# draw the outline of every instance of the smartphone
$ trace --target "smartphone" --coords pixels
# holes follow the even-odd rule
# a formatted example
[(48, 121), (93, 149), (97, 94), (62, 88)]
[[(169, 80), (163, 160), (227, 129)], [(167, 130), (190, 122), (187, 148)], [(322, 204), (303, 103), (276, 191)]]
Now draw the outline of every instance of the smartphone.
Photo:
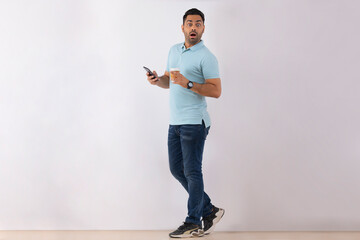
[(152, 79), (156, 78), (156, 77), (150, 69), (144, 66), (142, 67), (148, 72), (150, 76), (154, 76), (153, 77)]

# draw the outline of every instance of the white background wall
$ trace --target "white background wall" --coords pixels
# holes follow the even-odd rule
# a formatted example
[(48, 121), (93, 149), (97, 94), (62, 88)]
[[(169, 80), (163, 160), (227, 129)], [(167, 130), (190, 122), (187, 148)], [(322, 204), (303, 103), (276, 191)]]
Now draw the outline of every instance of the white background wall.
[(146, 80), (143, 64), (163, 74), (169, 47), (184, 40), (180, 27), (184, 13), (188, 8), (199, 7), (206, 15), (204, 42), (218, 58), (223, 85), (223, 96), (219, 99), (207, 99), (213, 124), (206, 144), (203, 167), (206, 191), (212, 196), (213, 203), (226, 209), (226, 215), (217, 230), (360, 230), (360, 124), (360, 93), (359, 1), (353, 0), (294, 0), (190, 1), (32, 0), (6, 0), (0, 2), (0, 229), (173, 229), (185, 219), (187, 195), (170, 174), (167, 161), (168, 91), (149, 85)]

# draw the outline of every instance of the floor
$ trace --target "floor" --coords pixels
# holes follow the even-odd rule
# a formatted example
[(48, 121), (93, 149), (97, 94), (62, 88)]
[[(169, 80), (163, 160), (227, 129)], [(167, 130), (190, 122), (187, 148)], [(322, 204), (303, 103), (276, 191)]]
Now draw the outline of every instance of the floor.
[[(172, 239), (168, 237), (169, 231), (0, 231), (0, 240), (124, 240), (167, 240)], [(206, 240), (360, 240), (360, 232), (216, 232), (216, 231), (211, 234), (200, 238), (191, 238), (191, 240), (197, 239)]]

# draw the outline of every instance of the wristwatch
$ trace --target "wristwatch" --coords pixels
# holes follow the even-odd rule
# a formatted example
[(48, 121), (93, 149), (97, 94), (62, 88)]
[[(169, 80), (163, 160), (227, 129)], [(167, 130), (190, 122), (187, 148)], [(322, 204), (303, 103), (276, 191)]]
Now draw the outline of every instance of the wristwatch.
[(187, 84), (187, 89), (191, 89), (194, 85), (192, 81), (189, 81)]

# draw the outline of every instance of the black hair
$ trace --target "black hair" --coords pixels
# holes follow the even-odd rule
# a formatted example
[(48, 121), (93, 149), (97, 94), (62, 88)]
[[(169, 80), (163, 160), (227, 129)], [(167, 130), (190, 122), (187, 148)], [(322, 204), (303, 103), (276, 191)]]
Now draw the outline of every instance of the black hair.
[(205, 17), (203, 13), (199, 10), (195, 8), (191, 8), (193, 9), (189, 9), (188, 12), (187, 10), (183, 17), (183, 24), (185, 23), (185, 19), (186, 19), (188, 15), (198, 15), (202, 18), (203, 24), (205, 21)]

